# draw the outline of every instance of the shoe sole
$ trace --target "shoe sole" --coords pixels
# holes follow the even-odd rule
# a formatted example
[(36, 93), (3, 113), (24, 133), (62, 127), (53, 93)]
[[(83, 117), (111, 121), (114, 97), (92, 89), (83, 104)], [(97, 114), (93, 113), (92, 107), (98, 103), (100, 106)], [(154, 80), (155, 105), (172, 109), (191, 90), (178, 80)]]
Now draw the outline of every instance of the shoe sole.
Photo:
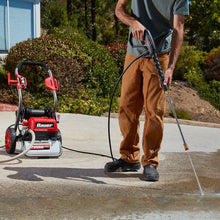
[(130, 169), (132, 168), (120, 168), (122, 167), (119, 168), (115, 171), (113, 172), (137, 172), (140, 168), (135, 169), (135, 168)]
[(133, 163), (132, 167), (126, 165), (122, 167), (120, 167), (114, 170), (111, 170), (105, 169), (105, 171), (110, 172), (137, 172), (140, 168), (141, 167), (140, 164), (136, 164), (134, 165)]
[(140, 164), (133, 164), (132, 167), (128, 166), (121, 167), (121, 169), (122, 171), (120, 172), (130, 172), (128, 171), (133, 172), (137, 172), (140, 168)]
[(143, 180), (148, 181), (154, 182), (159, 180), (159, 175), (157, 176), (153, 176), (155, 177), (149, 176), (143, 176)]

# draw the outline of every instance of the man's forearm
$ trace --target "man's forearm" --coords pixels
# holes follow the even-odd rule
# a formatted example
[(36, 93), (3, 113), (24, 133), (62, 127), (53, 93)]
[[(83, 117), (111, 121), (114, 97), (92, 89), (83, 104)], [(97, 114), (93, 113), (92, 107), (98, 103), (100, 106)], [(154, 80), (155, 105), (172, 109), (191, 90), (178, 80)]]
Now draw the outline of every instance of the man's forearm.
[(129, 26), (130, 26), (134, 23), (132, 22), (135, 22), (135, 18), (130, 15), (129, 13), (126, 9), (126, 7), (129, 2), (130, 1), (118, 1), (117, 5), (116, 6), (115, 13), (119, 20), (120, 20), (125, 24)]
[(115, 12), (116, 16), (125, 24), (131, 27), (131, 32), (132, 30), (133, 37), (139, 40), (143, 40), (144, 34), (144, 32), (146, 28), (136, 19), (130, 15), (126, 9), (126, 7), (130, 0), (119, 0), (116, 7)]
[(180, 51), (182, 46), (183, 40), (183, 36), (184, 34), (180, 32), (178, 32), (175, 30), (174, 29), (173, 33), (171, 45), (170, 57), (169, 61), (168, 68), (170, 68), (174, 70), (175, 66), (176, 66), (176, 62), (177, 62)]
[(170, 68), (174, 70), (175, 66), (179, 56), (183, 41), (184, 37), (184, 17), (181, 17), (180, 21), (176, 21), (177, 23), (174, 27), (173, 32), (171, 44), (170, 57), (169, 61), (168, 68)]
[(174, 15), (174, 25), (172, 38), (171, 45), (170, 56), (169, 60), (168, 67), (164, 74), (164, 85), (166, 85), (170, 86), (171, 84), (173, 73), (175, 66), (179, 56), (183, 41), (184, 35), (184, 20), (185, 16), (183, 15)]

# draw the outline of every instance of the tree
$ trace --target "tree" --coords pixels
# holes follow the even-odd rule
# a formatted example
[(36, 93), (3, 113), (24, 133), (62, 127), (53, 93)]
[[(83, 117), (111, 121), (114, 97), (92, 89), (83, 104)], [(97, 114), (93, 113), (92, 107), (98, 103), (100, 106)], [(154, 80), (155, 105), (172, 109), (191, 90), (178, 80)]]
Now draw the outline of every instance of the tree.
[[(65, 26), (65, 24), (72, 28), (85, 33), (87, 37), (99, 43), (104, 44), (109, 44), (115, 42), (125, 42), (127, 39), (127, 32), (128, 28), (121, 22), (118, 19), (115, 15), (115, 7), (118, 0), (41, 0), (42, 27), (50, 30), (54, 27)], [(65, 19), (61, 16), (59, 16), (58, 11), (61, 15), (65, 9)], [(56, 14), (54, 11), (54, 5), (56, 5)], [(66, 14), (69, 17), (66, 23)]]
[(91, 0), (91, 18), (92, 32), (92, 40), (95, 41), (96, 41), (97, 35), (95, 20), (96, 18), (96, 0)]
[(70, 18), (72, 14), (72, 0), (67, 0), (67, 4), (66, 2), (67, 6), (67, 11), (68, 17), (70, 20)]
[(54, 0), (45, 0), (41, 2), (41, 26), (49, 31), (55, 27), (63, 27), (68, 26), (68, 18), (66, 8), (65, 10), (63, 2)]
[(85, 13), (84, 11), (85, 15), (85, 32), (87, 37), (89, 38), (90, 34), (89, 34), (88, 19), (88, 11), (87, 0), (84, 0), (84, 9)]
[(190, 31), (187, 34), (187, 41), (188, 39), (190, 45), (195, 45), (198, 49), (208, 51), (219, 46), (220, 42), (220, 17), (219, 13), (220, 5), (220, 0), (214, 0), (210, 1), (204, 0), (193, 0), (191, 1), (190, 10), (190, 16), (188, 16), (186, 24), (186, 28)]

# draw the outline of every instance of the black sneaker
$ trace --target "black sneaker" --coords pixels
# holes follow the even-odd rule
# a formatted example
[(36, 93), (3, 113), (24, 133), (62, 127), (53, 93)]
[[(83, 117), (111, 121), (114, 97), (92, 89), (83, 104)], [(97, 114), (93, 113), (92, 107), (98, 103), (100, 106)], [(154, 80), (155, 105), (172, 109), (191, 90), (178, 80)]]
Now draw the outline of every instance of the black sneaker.
[(104, 168), (105, 171), (108, 172), (122, 172), (131, 171), (135, 171), (139, 170), (141, 166), (139, 162), (137, 163), (130, 163), (123, 161), (125, 160), (119, 159), (118, 160), (114, 160), (116, 161), (106, 163), (105, 167)]
[(159, 174), (156, 167), (152, 165), (146, 165), (145, 167), (144, 165), (143, 178), (145, 181), (158, 181), (159, 179)]

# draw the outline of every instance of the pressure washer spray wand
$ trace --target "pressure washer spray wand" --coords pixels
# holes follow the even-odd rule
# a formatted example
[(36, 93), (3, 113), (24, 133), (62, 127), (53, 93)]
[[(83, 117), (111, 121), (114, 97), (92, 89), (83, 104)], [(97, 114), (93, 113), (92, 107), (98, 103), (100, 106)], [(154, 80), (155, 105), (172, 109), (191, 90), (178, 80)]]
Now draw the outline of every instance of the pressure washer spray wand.
[(201, 196), (205, 195), (204, 194), (197, 174), (193, 163), (192, 160), (191, 156), (189, 152), (189, 149), (186, 142), (177, 116), (175, 110), (169, 93), (169, 89), (168, 85), (164, 85), (164, 76), (158, 59), (156, 51), (156, 47), (154, 41), (150, 32), (146, 28), (145, 35), (145, 45), (144, 45), (149, 52), (152, 57), (153, 60), (159, 75), (161, 85), (167, 96), (172, 110), (174, 116), (180, 132), (183, 142), (185, 150), (186, 151), (192, 167), (193, 171), (195, 175), (200, 192)]
[(182, 131), (179, 123), (178, 118), (175, 111), (171, 98), (169, 94), (169, 89), (168, 85), (164, 85), (164, 76), (158, 59), (156, 51), (156, 47), (153, 39), (152, 36), (148, 30), (146, 30), (147, 41), (146, 46), (151, 55), (157, 70), (159, 75), (161, 85), (167, 96), (172, 110), (173, 114), (175, 118), (181, 135), (183, 142), (185, 150), (188, 151), (189, 149), (186, 142)]

